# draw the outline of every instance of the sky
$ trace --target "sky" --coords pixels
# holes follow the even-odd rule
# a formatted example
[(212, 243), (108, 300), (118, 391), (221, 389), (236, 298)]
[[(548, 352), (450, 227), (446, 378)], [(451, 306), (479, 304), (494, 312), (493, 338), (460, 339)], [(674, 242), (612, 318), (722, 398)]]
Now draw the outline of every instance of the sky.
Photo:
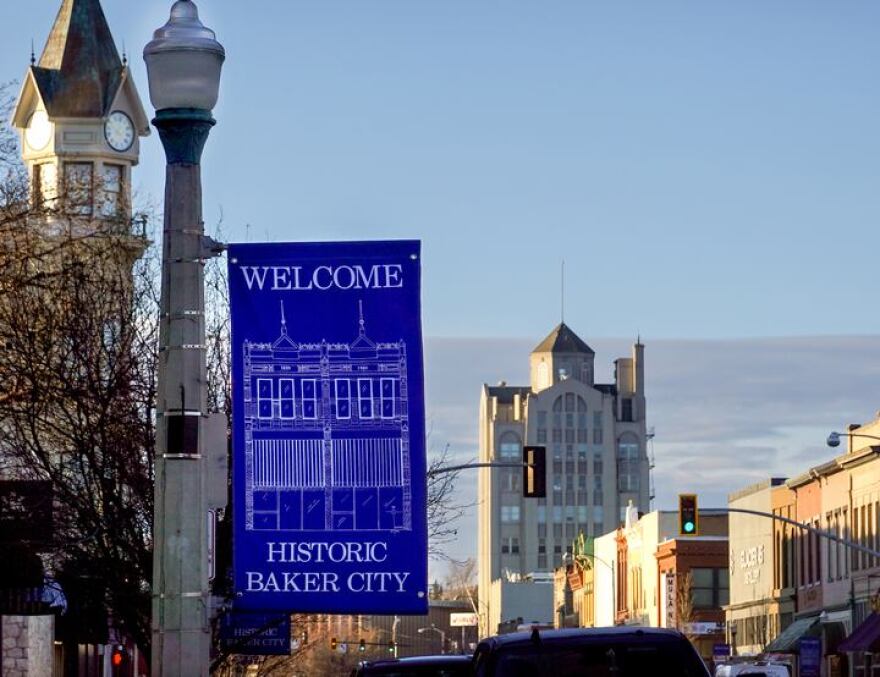
[[(198, 7), (228, 51), (217, 118), (204, 158), (205, 221), (230, 242), (416, 238), (424, 242), (424, 325), (427, 341), (429, 415), (435, 423), (434, 439), (448, 441), (460, 458), (472, 453), (476, 440), (477, 403), (482, 382), (525, 382), (528, 352), (561, 318), (560, 265), (565, 260), (565, 319), (610, 365), (639, 333), (648, 345), (649, 424), (656, 427), (658, 501), (666, 504), (687, 481), (719, 502), (728, 492), (767, 474), (767, 465), (785, 473), (828, 456), (821, 443), (829, 427), (870, 418), (880, 405), (875, 377), (880, 314), (872, 311), (877, 286), (873, 254), (880, 244), (880, 92), (875, 69), (880, 60), (880, 4), (872, 0), (831, 3), (819, 0), (720, 1), (457, 0), (201, 0)], [(61, 0), (4, 3), (0, 25), (0, 82), (22, 79), (32, 39), (41, 50)], [(170, 1), (102, 0), (112, 31), (128, 51), (141, 94), (148, 100), (141, 52), (153, 29), (165, 23)], [(143, 198), (161, 199), (165, 160), (155, 133), (145, 141), (134, 184)]]

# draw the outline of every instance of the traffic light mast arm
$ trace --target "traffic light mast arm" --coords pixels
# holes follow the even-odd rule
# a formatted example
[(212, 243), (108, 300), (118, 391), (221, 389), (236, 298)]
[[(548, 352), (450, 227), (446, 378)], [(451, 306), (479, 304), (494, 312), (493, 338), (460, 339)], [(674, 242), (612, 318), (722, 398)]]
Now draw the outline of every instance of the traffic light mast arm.
[(744, 514), (769, 518), (773, 520), (779, 521), (816, 535), (833, 541), (855, 550), (863, 552), (874, 557), (880, 558), (880, 551), (870, 548), (849, 540), (837, 536), (831, 533), (776, 514), (747, 509), (735, 508), (726, 508), (727, 512), (732, 513)]
[(518, 462), (481, 462), (479, 463), (471, 463), (454, 466), (446, 466), (432, 470), (427, 473), (428, 477), (451, 472), (456, 472), (461, 470), (479, 468), (520, 468), (529, 467), (529, 464)]

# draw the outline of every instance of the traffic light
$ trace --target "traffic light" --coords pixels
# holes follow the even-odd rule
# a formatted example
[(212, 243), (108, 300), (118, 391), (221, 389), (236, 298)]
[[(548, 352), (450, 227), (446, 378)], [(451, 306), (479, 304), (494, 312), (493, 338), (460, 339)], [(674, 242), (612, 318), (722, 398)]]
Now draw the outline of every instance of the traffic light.
[(696, 536), (699, 532), (699, 520), (697, 495), (693, 494), (681, 494), (679, 497), (679, 534), (683, 536)]
[(546, 447), (540, 446), (528, 446), (523, 448), (523, 498), (546, 498)]
[(129, 655), (127, 649), (121, 645), (115, 645), (111, 652), (110, 659), (112, 675), (115, 677), (124, 675), (129, 666)]
[(396, 646), (395, 642), (391, 641), (393, 642), (389, 642), (388, 647), (389, 654), (396, 655)]
[(301, 636), (301, 645), (304, 646), (308, 644), (308, 632), (307, 630), (303, 630)]
[(364, 639), (360, 639), (359, 643), (358, 650), (360, 653), (364, 653), (366, 650), (366, 643)]
[(331, 637), (330, 641), (330, 645), (331, 651), (336, 651), (338, 646), (338, 642), (336, 637)]

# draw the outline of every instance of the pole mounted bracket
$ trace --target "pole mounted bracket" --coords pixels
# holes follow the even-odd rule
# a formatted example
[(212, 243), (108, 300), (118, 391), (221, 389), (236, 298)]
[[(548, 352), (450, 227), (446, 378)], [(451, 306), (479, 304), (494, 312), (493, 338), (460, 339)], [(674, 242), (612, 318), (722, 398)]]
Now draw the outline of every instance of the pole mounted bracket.
[(215, 240), (209, 236), (206, 235), (202, 236), (201, 250), (202, 248), (201, 254), (203, 258), (212, 258), (220, 256), (228, 249), (228, 245), (224, 243)]

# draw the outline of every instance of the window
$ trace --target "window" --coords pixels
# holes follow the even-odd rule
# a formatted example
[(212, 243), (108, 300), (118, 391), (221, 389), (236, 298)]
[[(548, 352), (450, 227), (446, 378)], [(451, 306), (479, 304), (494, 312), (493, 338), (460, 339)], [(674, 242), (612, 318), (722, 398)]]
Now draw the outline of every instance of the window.
[(273, 388), (271, 379), (258, 379), (257, 384), (257, 408), (258, 418), (265, 419), (272, 418), (272, 400)]
[(546, 510), (546, 506), (539, 505), (537, 508), (537, 516), (536, 518), (538, 523), (541, 524), (546, 523), (546, 517), (547, 519)]
[(520, 490), (521, 473), (516, 470), (507, 473), (507, 490), (514, 492), (519, 492)]
[(599, 476), (603, 475), (603, 460), (601, 454), (594, 454), (593, 467), (593, 471), (594, 475)]
[(103, 165), (101, 180), (101, 187), (102, 200), (100, 208), (101, 217), (112, 217), (121, 216), (123, 204), (123, 186), (124, 168), (119, 165), (111, 165)]
[(641, 472), (639, 460), (639, 453), (640, 447), (638, 438), (631, 433), (624, 433), (618, 443), (617, 465), (618, 477), (618, 490), (622, 492), (638, 492), (640, 488), (640, 476)]
[(554, 505), (553, 508), (553, 521), (558, 523), (562, 521), (562, 505)]
[(546, 554), (546, 539), (542, 538), (539, 539), (538, 550), (538, 554)]
[(729, 603), (729, 573), (727, 569), (715, 568), (694, 568), (690, 570), (692, 591), (693, 606), (698, 609), (719, 608)]
[(391, 378), (384, 378), (380, 380), (381, 398), (381, 411), (383, 419), (392, 419), (395, 415), (395, 380)]
[(579, 475), (578, 478), (578, 489), (585, 491), (587, 487), (587, 476), (585, 475)]
[(53, 163), (45, 163), (43, 164), (35, 165), (33, 169), (33, 198), (36, 209), (52, 207), (51, 203), (57, 195), (57, 183), (58, 179), (57, 170), (57, 166)]
[(499, 453), (501, 458), (522, 460), (522, 449), (520, 440), (518, 436), (511, 432), (505, 432), (501, 437), (499, 445)]
[(64, 184), (66, 204), (68, 209), (72, 214), (81, 215), (91, 215), (92, 209), (93, 163), (70, 163), (64, 164)]
[(313, 420), (317, 418), (317, 381), (313, 379), (306, 379), (302, 381), (302, 396), (303, 418)]
[(519, 522), (520, 520), (520, 506), (501, 506), (501, 521), (506, 523)]
[(280, 418), (289, 420), (294, 418), (294, 383), (293, 379), (279, 379), (279, 392)]
[(554, 474), (553, 479), (553, 487), (554, 491), (562, 491), (562, 480), (561, 475)]
[(544, 428), (539, 428), (537, 431), (537, 443), (543, 444), (547, 442), (547, 430)]
[(621, 402), (621, 420), (624, 422), (633, 422), (633, 400), (630, 398), (623, 398)]
[(575, 506), (571, 505), (567, 505), (565, 508), (565, 518), (567, 522), (574, 522), (575, 518)]
[(351, 419), (351, 400), (350, 383), (349, 379), (336, 379), (335, 384), (336, 416), (339, 419)]
[(578, 513), (577, 520), (579, 524), (584, 525), (588, 522), (588, 507), (585, 505), (580, 505), (576, 508)]
[(373, 419), (372, 381), (369, 379), (357, 379), (358, 386), (359, 418), (364, 419)]
[(519, 554), (519, 539), (516, 537), (507, 537), (502, 539), (502, 546), (501, 548), (502, 554)]
[(565, 393), (565, 412), (575, 412), (575, 395), (572, 393)]

